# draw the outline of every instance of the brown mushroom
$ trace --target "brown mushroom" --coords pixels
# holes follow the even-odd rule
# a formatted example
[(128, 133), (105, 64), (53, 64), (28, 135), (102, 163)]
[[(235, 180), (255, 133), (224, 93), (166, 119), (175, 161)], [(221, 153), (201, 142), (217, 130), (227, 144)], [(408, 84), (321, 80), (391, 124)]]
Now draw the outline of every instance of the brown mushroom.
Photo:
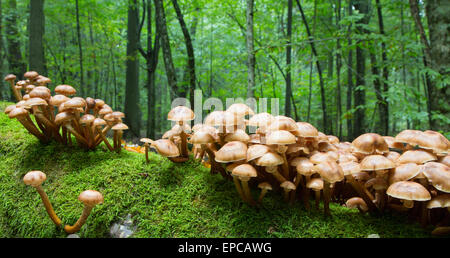
[(82, 213), (80, 217), (74, 225), (65, 225), (64, 229), (67, 233), (72, 234), (78, 232), (80, 229), (85, 223), (93, 208), (94, 207), (98, 204), (99, 204), (103, 203), (104, 199), (101, 193), (97, 191), (93, 190), (86, 190), (79, 195), (78, 200), (84, 204), (84, 207)]
[(248, 184), (248, 181), (253, 177), (257, 177), (257, 173), (255, 168), (249, 164), (243, 164), (236, 167), (232, 170), (232, 174), (233, 176), (237, 176), (241, 182), (244, 195), (249, 204), (254, 205), (256, 204), (252, 197)]
[(261, 182), (263, 183), (258, 184), (258, 188), (262, 189), (261, 190), (261, 192), (258, 199), (258, 203), (262, 203), (262, 200), (265, 195), (266, 195), (267, 191), (272, 190), (272, 187), (270, 183), (266, 182)]

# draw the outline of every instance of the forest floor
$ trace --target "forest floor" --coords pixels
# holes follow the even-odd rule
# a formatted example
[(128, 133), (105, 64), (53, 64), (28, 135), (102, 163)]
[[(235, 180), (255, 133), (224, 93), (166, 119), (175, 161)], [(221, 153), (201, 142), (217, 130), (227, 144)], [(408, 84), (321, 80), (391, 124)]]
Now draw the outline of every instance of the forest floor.
[[(153, 153), (149, 155), (150, 163), (146, 164), (144, 155), (125, 151), (119, 154), (106, 151), (106, 146), (93, 151), (87, 152), (76, 147), (61, 146), (54, 143), (43, 145), (25, 130), (18, 121), (10, 119), (3, 113), (3, 109), (10, 103), (0, 102), (0, 237), (39, 237), (58, 238), (68, 236), (65, 232), (53, 224), (46, 212), (39, 196), (35, 189), (23, 183), (22, 178), (29, 170), (41, 170), (48, 176), (43, 186), (57, 214), (63, 220), (63, 224), (74, 224), (82, 212), (83, 205), (76, 199), (82, 191), (89, 189), (100, 191), (104, 197), (104, 203), (95, 207), (86, 223), (77, 234), (81, 237), (98, 238), (110, 237), (110, 227), (130, 214), (137, 229), (133, 237), (169, 238), (176, 237), (270, 237), (286, 237), (290, 238), (311, 237), (333, 238), (350, 237), (366, 237), (371, 234), (378, 234), (383, 238), (408, 237), (430, 237), (431, 228), (421, 228), (417, 222), (408, 220), (406, 216), (398, 214), (370, 215), (362, 215), (356, 210), (350, 210), (337, 204), (331, 204), (332, 218), (324, 217), (322, 210), (307, 212), (299, 202), (289, 206), (284, 202), (281, 194), (269, 192), (263, 200), (263, 208), (256, 209), (242, 203), (232, 182), (226, 181), (219, 175), (211, 175), (208, 169), (199, 163), (192, 161), (182, 164), (174, 164), (161, 156)], [(259, 190), (253, 189), (253, 196), (257, 197)]]

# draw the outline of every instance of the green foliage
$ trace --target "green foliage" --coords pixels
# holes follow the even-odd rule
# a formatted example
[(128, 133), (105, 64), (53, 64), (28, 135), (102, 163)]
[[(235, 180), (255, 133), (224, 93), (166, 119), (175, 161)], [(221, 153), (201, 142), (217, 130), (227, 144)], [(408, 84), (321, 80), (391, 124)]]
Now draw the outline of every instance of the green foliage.
[[(22, 178), (29, 170), (40, 170), (47, 174), (47, 179), (43, 186), (57, 214), (64, 223), (73, 224), (81, 214), (82, 205), (76, 198), (84, 190), (91, 189), (100, 191), (104, 197), (104, 203), (95, 207), (87, 221), (78, 234), (82, 237), (109, 237), (109, 228), (130, 213), (137, 226), (137, 231), (133, 237), (331, 237), (335, 238), (348, 237), (365, 237), (370, 234), (377, 233), (382, 237), (429, 237), (429, 230), (424, 230), (415, 222), (409, 222), (403, 215), (387, 214), (379, 217), (359, 214), (357, 210), (350, 210), (333, 203), (331, 206), (332, 218), (325, 218), (322, 211), (307, 212), (299, 202), (291, 206), (285, 203), (280, 193), (269, 192), (263, 201), (264, 207), (259, 209), (251, 208), (241, 202), (232, 182), (226, 181), (219, 175), (211, 175), (205, 167), (193, 161), (182, 164), (175, 164), (160, 156), (152, 153), (149, 155), (150, 163), (146, 164), (144, 155), (125, 151), (119, 155), (100, 148), (95, 151), (87, 152), (81, 149), (65, 147), (56, 144), (42, 145), (33, 137), (16, 121), (10, 119), (1, 112), (0, 117), (0, 205), (0, 237), (66, 237), (64, 231), (54, 226), (49, 218), (35, 189), (24, 184)], [(0, 102), (0, 111), (8, 104)], [(258, 192), (255, 187), (252, 192), (256, 199)]]

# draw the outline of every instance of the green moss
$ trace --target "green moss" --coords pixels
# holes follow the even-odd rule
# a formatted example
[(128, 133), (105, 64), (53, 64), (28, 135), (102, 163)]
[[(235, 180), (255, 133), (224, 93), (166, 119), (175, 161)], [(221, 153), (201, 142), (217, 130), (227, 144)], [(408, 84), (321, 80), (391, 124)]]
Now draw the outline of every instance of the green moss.
[[(264, 200), (264, 207), (259, 209), (249, 207), (241, 202), (232, 182), (224, 181), (220, 175), (211, 175), (207, 169), (193, 161), (182, 164), (175, 164), (156, 154), (149, 154), (150, 163), (146, 165), (144, 155), (125, 151), (120, 154), (108, 152), (104, 146), (94, 151), (88, 152), (75, 147), (71, 148), (54, 144), (42, 145), (15, 120), (11, 120), (1, 112), (0, 120), (0, 237), (65, 237), (66, 233), (51, 222), (35, 189), (24, 184), (22, 178), (29, 170), (40, 170), (47, 174), (47, 179), (43, 185), (58, 215), (64, 223), (73, 224), (80, 216), (83, 206), (77, 199), (79, 193), (88, 189), (99, 190), (104, 196), (104, 203), (95, 207), (89, 218), (78, 234), (82, 237), (109, 237), (109, 230), (113, 223), (131, 213), (138, 230), (133, 237), (366, 237), (370, 234), (377, 233), (382, 237), (430, 237), (430, 229), (423, 229), (415, 222), (408, 221), (405, 216), (390, 214), (379, 216), (361, 215), (355, 210), (350, 210), (331, 203), (332, 218), (325, 218), (322, 212), (315, 211), (307, 212), (299, 202), (291, 206), (284, 203), (281, 194), (269, 192)], [(260, 192), (253, 188), (255, 199)], [(8, 104), (0, 103), (0, 109)]]

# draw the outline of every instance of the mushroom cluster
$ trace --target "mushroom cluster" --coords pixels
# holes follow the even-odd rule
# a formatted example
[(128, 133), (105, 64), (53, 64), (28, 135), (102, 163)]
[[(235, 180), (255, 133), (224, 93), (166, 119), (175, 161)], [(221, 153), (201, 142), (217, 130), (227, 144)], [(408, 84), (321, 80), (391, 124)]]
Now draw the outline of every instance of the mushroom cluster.
[[(51, 81), (50, 79), (41, 75), (34, 71), (29, 71), (24, 74), (25, 79), (15, 82), (16, 76), (12, 74), (7, 75), (4, 80), (11, 84), (12, 92), (18, 102), (14, 105), (10, 105), (5, 109), (5, 113), (12, 119), (16, 119), (33, 135), (44, 143), (54, 140), (62, 144), (72, 146), (72, 134), (77, 142), (81, 147), (90, 150), (94, 149), (103, 142), (110, 151), (116, 151), (120, 153), (122, 132), (129, 128), (121, 122), (125, 115), (121, 112), (114, 112), (110, 106), (100, 99), (73, 97), (77, 92), (71, 85), (59, 85), (54, 88), (55, 93), (52, 97), (51, 91), (47, 86)], [(114, 141), (112, 146), (105, 136), (109, 130), (114, 131)], [(32, 114), (35, 119), (30, 119)]]
[[(225, 178), (233, 181), (238, 194), (243, 201), (253, 206), (262, 204), (262, 200), (268, 191), (280, 192), (288, 204), (298, 200), (302, 201), (306, 209), (310, 209), (309, 199), (314, 197), (317, 210), (323, 198), (323, 213), (330, 216), (329, 202), (334, 201), (351, 208), (357, 208), (361, 213), (370, 212), (382, 212), (386, 209), (409, 211), (415, 214), (425, 222), (447, 216), (448, 221), (450, 173), (448, 152), (450, 145), (448, 139), (438, 132), (406, 130), (393, 137), (370, 133), (363, 134), (351, 142), (341, 142), (336, 136), (324, 134), (307, 122), (298, 122), (287, 116), (273, 116), (267, 113), (255, 114), (251, 108), (244, 104), (234, 104), (224, 111), (213, 111), (205, 119), (203, 124), (196, 124), (191, 128), (188, 122), (194, 119), (193, 111), (183, 106), (176, 107), (169, 112), (168, 120), (177, 122), (173, 128), (165, 133), (161, 140), (142, 139), (146, 147), (153, 147), (159, 153), (175, 162), (184, 162), (189, 158), (187, 144), (192, 143), (192, 152), (194, 159), (209, 163), (212, 174), (219, 173)], [(255, 202), (250, 187), (261, 188), (260, 193)], [(433, 212), (438, 207), (446, 211)], [(417, 202), (420, 208), (412, 209)], [(253, 128), (255, 134), (247, 134)]]
[[(67, 233), (72, 234), (78, 232), (85, 223), (93, 208), (98, 204), (103, 203), (103, 197), (101, 193), (97, 191), (93, 190), (86, 190), (79, 195), (78, 200), (84, 204), (84, 208), (80, 217), (74, 225), (65, 225), (64, 229)], [(48, 214), (55, 225), (59, 227), (62, 226), (62, 221), (56, 214), (53, 208), (47, 195), (43, 189), (42, 184), (46, 179), (46, 174), (40, 171), (29, 171), (23, 178), (24, 183), (31, 186), (35, 188), (40, 195), (43, 202), (45, 208)]]

